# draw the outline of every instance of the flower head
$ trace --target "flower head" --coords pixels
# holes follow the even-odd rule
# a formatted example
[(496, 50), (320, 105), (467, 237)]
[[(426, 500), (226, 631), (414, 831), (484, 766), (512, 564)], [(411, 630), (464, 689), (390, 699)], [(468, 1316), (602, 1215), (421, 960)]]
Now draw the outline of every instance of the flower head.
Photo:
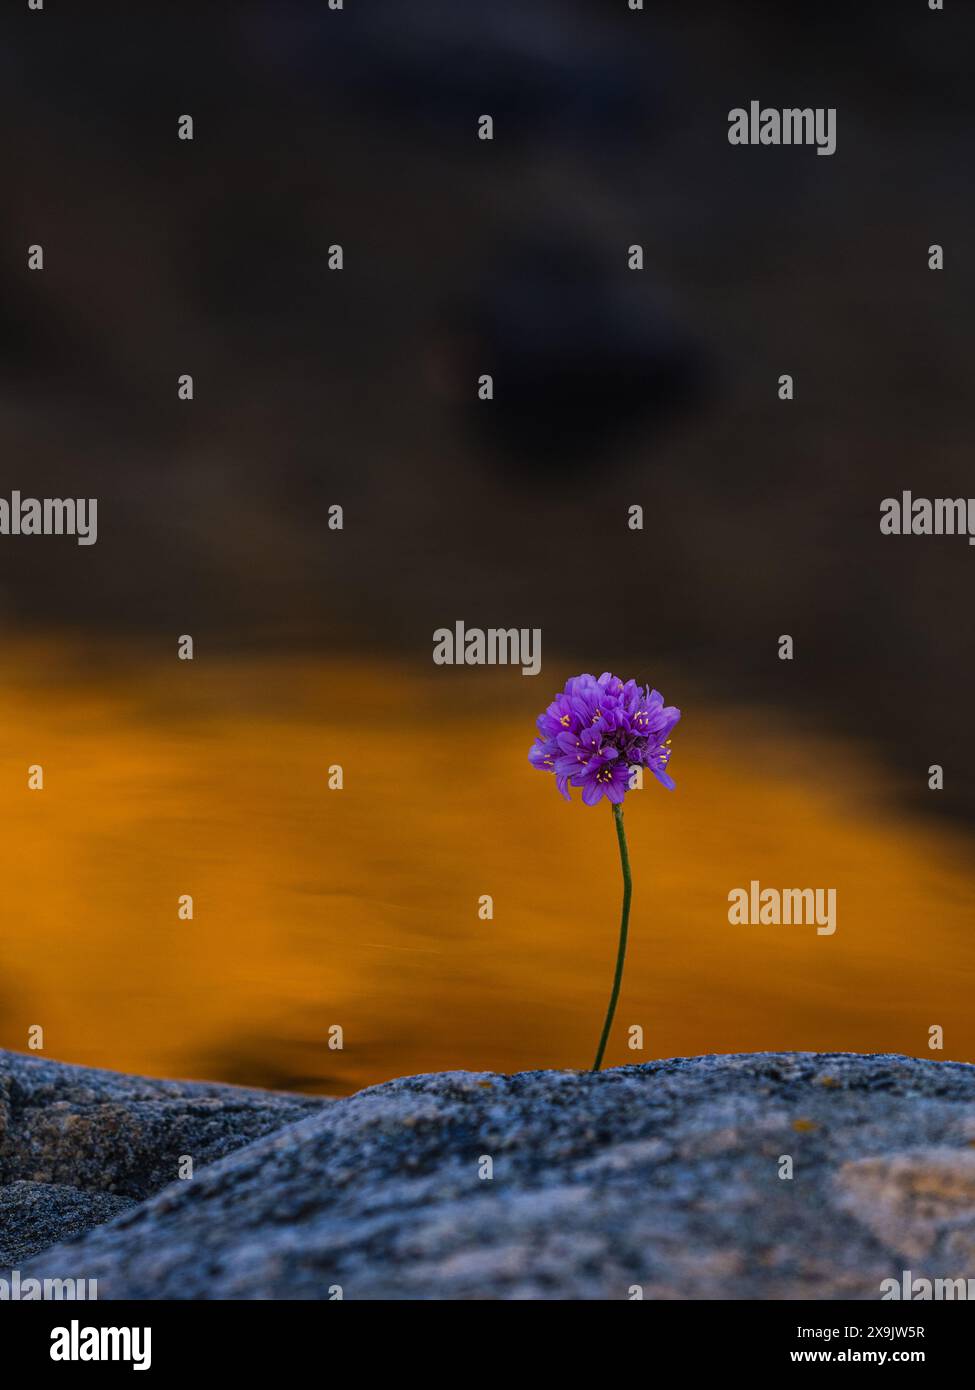
[(629, 786), (629, 768), (635, 764), (648, 768), (667, 789), (676, 786), (666, 770), (670, 755), (670, 733), (680, 718), (680, 710), (664, 705), (661, 693), (630, 680), (625, 683), (607, 671), (597, 679), (589, 674), (572, 677), (536, 722), (539, 734), (529, 753), (529, 760), (535, 768), (555, 774), (558, 790), (568, 801), (572, 785), (581, 789), (584, 803), (595, 806), (604, 796), (614, 803), (622, 802)]

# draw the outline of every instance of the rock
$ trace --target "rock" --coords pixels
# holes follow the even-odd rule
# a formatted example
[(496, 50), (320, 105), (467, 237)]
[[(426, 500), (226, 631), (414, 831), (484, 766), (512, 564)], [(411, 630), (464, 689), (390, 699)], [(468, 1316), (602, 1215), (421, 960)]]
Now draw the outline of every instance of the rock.
[(156, 1080), (50, 1062), (41, 1058), (0, 1051), (0, 1185), (19, 1181), (54, 1184), (142, 1199), (178, 1177), (181, 1156), (191, 1156), (196, 1167), (210, 1162), (331, 1103), (321, 1098), (258, 1091), (224, 1085)]
[(14, 1266), (29, 1256), (111, 1220), (121, 1212), (136, 1205), (131, 1199), (57, 1184), (16, 1181), (0, 1188), (0, 1266)]
[(943, 1258), (964, 1248), (968, 1267), (975, 1265), (975, 1150), (927, 1148), (846, 1163), (837, 1177), (843, 1197), (840, 1203), (890, 1248), (909, 1260), (918, 1261), (939, 1252)]
[[(924, 1228), (924, 1245), (910, 1245), (913, 1274), (929, 1277), (972, 1276), (963, 1237), (975, 1200), (970, 1187), (975, 1066), (886, 1055), (754, 1054), (672, 1059), (600, 1073), (532, 1072), (515, 1075), (452, 1073), (399, 1079), (318, 1108), (309, 1117), (230, 1154), (68, 1245), (56, 1247), (24, 1265), (24, 1276), (98, 1278), (99, 1298), (327, 1298), (392, 1299), (627, 1299), (637, 1286), (648, 1299), (879, 1299), (881, 1279), (900, 1278), (907, 1252), (901, 1232)], [(785, 1155), (792, 1160), (792, 1179), (779, 1177)]]

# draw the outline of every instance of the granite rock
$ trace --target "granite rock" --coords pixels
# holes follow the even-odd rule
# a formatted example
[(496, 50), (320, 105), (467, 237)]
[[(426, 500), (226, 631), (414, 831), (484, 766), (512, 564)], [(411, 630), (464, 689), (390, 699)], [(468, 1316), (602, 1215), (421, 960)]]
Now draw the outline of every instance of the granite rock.
[(28, 1257), (61, 1241), (69, 1239), (106, 1222), (136, 1204), (130, 1199), (96, 1191), (86, 1191), (59, 1184), (17, 1181), (0, 1187), (0, 1267), (14, 1266)]
[(40, 1057), (0, 1051), (0, 1186), (18, 1181), (61, 1185), (143, 1199), (178, 1177), (180, 1159), (188, 1154), (197, 1168), (330, 1104), (322, 1098), (245, 1089), (227, 1085), (157, 1080), (52, 1062)]
[(63, 1244), (26, 1263), (29, 1275), (97, 1277), (100, 1298), (605, 1299), (650, 1298), (879, 1299), (881, 1281), (911, 1270), (927, 1277), (973, 1277), (972, 1245), (975, 1066), (886, 1055), (758, 1054), (673, 1059), (601, 1072), (447, 1073), (394, 1080), (333, 1103), (206, 1166), (70, 1244)]

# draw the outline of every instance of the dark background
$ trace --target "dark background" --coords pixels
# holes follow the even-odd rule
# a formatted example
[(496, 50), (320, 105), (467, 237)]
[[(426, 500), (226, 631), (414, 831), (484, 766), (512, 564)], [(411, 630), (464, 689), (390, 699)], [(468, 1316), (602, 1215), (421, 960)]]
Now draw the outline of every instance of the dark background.
[[(971, 601), (975, 553), (962, 538), (882, 538), (878, 504), (906, 488), (926, 497), (971, 495), (973, 6), (950, 0), (940, 15), (920, 0), (879, 5), (654, 3), (633, 14), (622, 0), (349, 0), (339, 14), (309, 0), (223, 5), (49, 3), (42, 13), (6, 6), (2, 55), (3, 201), (0, 217), (0, 439), (5, 493), (99, 497), (98, 545), (6, 538), (0, 544), (0, 611), (8, 634), (69, 631), (153, 644), (189, 631), (210, 650), (287, 648), (428, 660), (433, 629), (444, 624), (541, 626), (547, 652), (634, 669), (680, 665), (714, 701), (754, 699), (870, 744), (915, 778), (919, 806), (964, 817), (975, 813)], [(768, 106), (838, 107), (838, 152), (729, 146), (726, 113), (755, 99)], [(930, 762), (946, 765), (945, 793), (926, 791)], [(44, 244), (44, 273), (27, 273), (26, 246)], [(479, 373), (495, 375), (495, 402), (475, 400)], [(479, 114), (495, 117), (494, 143), (475, 139)], [(646, 270), (626, 270), (627, 246), (644, 245)], [(177, 401), (177, 376), (194, 375), (196, 400)], [(945, 272), (927, 270), (927, 246), (945, 246)], [(795, 375), (796, 401), (777, 400), (781, 372)], [(777, 637), (793, 634), (797, 660), (777, 660)], [(644, 505), (646, 530), (627, 530), (627, 507)], [(345, 506), (345, 531), (326, 529), (330, 504)], [(347, 267), (329, 273), (326, 251), (341, 242)], [(181, 113), (195, 119), (193, 143), (176, 139)]]

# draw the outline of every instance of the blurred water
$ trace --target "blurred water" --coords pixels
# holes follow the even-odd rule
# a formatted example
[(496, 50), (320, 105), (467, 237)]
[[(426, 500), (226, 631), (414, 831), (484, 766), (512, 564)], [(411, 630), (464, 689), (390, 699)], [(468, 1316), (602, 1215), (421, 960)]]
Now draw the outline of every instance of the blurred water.
[[(608, 807), (567, 806), (526, 760), (535, 715), (572, 668), (552, 662), (536, 681), (506, 672), (278, 660), (120, 663), (112, 649), (7, 644), (7, 680), (0, 696), (5, 911), (0, 946), (0, 1045), (26, 1051), (28, 1026), (43, 1024), (47, 1056), (116, 1069), (340, 1093), (403, 1073), (461, 1067), (505, 1070), (590, 1064), (611, 981), (620, 901), (615, 839)], [(635, 883), (630, 955), (608, 1063), (696, 1052), (800, 1048), (884, 1051), (975, 1061), (972, 850), (963, 834), (900, 813), (897, 784), (854, 748), (767, 723), (763, 712), (711, 706), (678, 672), (653, 677), (686, 714), (674, 737), (674, 795), (653, 784), (628, 797), (626, 815)], [(764, 886), (837, 888), (838, 932), (829, 939), (804, 926), (729, 926), (727, 892), (755, 878)], [(44, 791), (27, 791), (27, 766), (44, 765)], [(944, 1053), (927, 1052), (927, 1028), (945, 1028)], [(644, 1027), (646, 1051), (626, 1049), (629, 1025)], [(177, 898), (193, 894), (194, 920), (177, 919)], [(479, 895), (494, 896), (494, 921), (478, 920)], [(343, 765), (344, 789), (328, 790), (327, 768)], [(344, 1050), (329, 1050), (329, 1027), (344, 1028)]]

